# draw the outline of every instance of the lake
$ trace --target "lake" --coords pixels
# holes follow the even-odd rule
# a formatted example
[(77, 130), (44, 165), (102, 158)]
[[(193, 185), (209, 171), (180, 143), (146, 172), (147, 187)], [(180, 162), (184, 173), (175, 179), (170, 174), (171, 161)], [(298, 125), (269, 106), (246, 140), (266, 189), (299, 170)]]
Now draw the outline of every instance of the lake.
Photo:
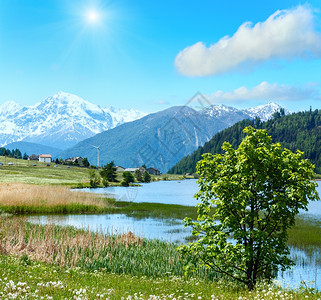
[(145, 202), (159, 203), (168, 204), (177, 204), (181, 205), (194, 206), (197, 204), (197, 200), (193, 198), (194, 194), (198, 191), (198, 187), (197, 183), (195, 179), (189, 179), (191, 180), (173, 181), (162, 181), (147, 183), (142, 183), (140, 187), (124, 187), (116, 186), (118, 187), (96, 188), (86, 188), (81, 190), (85, 192), (97, 193), (101, 194), (110, 195), (120, 201)]
[[(109, 215), (74, 215), (52, 216), (29, 217), (30, 222), (45, 224), (49, 222), (62, 225), (70, 225), (82, 228), (88, 228), (92, 230), (99, 230), (105, 233), (112, 234), (119, 234), (130, 231), (139, 236), (152, 239), (159, 239), (173, 242), (182, 243), (186, 243), (186, 238), (190, 236), (190, 229), (183, 227), (181, 220), (167, 220), (148, 218), (139, 219), (121, 214), (113, 214)], [(144, 184), (140, 187), (112, 187), (92, 189), (84, 189), (81, 191), (111, 195), (117, 199), (122, 201), (143, 202), (186, 205), (195, 206), (198, 201), (193, 196), (198, 191), (197, 180), (183, 180), (181, 181), (163, 181)], [(312, 281), (321, 276), (321, 265), (315, 261), (319, 253), (315, 252), (314, 256), (307, 256), (304, 251), (292, 248), (291, 253), (292, 258), (296, 260), (296, 266), (290, 270), (283, 273), (279, 272), (278, 279), (282, 281), (283, 286), (289, 285), (293, 287), (299, 286), (301, 280)], [(321, 217), (321, 201), (316, 202), (311, 202), (308, 207), (308, 212), (303, 211), (300, 213), (306, 213), (315, 217)], [(321, 280), (317, 281), (316, 287), (321, 288)], [(317, 189), (321, 195), (321, 184)]]
[[(81, 191), (109, 195), (120, 201), (145, 202), (169, 204), (174, 204), (190, 206), (194, 206), (198, 203), (197, 199), (193, 197), (199, 190), (197, 180), (193, 179), (177, 181), (163, 181), (147, 183), (142, 183), (140, 187), (122, 187), (90, 188), (81, 189)], [(309, 202), (308, 209), (308, 214), (321, 217), (321, 201)], [(319, 195), (321, 195), (321, 183), (317, 188)], [(307, 213), (306, 211), (302, 211), (302, 213)]]

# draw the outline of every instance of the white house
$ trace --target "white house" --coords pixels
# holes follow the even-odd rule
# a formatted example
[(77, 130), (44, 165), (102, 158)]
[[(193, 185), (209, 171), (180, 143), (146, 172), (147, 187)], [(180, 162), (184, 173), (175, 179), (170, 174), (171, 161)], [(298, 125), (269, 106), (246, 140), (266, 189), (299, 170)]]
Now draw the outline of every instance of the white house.
[(53, 157), (49, 154), (39, 154), (39, 162), (41, 162), (50, 163), (52, 158)]
[(121, 171), (125, 171), (125, 168), (121, 166), (114, 166), (116, 167), (116, 171), (119, 171), (117, 172)]

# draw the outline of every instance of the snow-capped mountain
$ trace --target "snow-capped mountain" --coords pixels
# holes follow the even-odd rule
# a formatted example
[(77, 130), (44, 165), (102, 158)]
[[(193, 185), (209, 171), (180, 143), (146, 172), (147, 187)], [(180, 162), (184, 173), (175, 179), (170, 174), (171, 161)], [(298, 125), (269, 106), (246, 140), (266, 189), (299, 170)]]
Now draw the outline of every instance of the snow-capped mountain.
[(237, 122), (242, 120), (245, 119), (252, 118), (247, 113), (237, 109), (236, 108), (227, 106), (222, 104), (217, 104), (219, 105), (212, 105), (208, 107), (203, 109), (201, 112), (204, 114), (213, 118), (218, 119), (225, 123), (226, 123), (227, 126), (231, 126)]
[(274, 113), (279, 111), (282, 109), (284, 109), (285, 114), (290, 114), (290, 111), (284, 108), (278, 104), (273, 102), (268, 103), (268, 104), (255, 107), (256, 108), (251, 108), (243, 110), (243, 112), (247, 113), (249, 116), (253, 118), (258, 117), (262, 120), (260, 121), (266, 121), (272, 118), (272, 117)]
[[(103, 108), (79, 97), (75, 95), (63, 92), (60, 92), (52, 96), (45, 98), (43, 101), (33, 106), (22, 107), (13, 101), (9, 101), (0, 106), (0, 146), (4, 146), (13, 142), (25, 142), (41, 144), (47, 146), (63, 149), (69, 148), (81, 141), (100, 133), (114, 128), (124, 123), (136, 120), (147, 114), (133, 109), (119, 109), (109, 106)], [(274, 103), (270, 103), (253, 108), (242, 110), (223, 105), (212, 105), (197, 112), (200, 129), (207, 122), (209, 118), (220, 125), (218, 131), (230, 126), (237, 122), (247, 118), (253, 118), (258, 117), (263, 121), (271, 118), (274, 113), (282, 108), (282, 107)], [(188, 117), (188, 112), (194, 116), (196, 111), (192, 109), (184, 109), (185, 117)], [(203, 138), (199, 138), (200, 143), (203, 142)], [(286, 109), (284, 113), (289, 113)], [(212, 138), (209, 135), (207, 139)], [(196, 146), (200, 145), (198, 142)]]
[(222, 105), (215, 105), (199, 110), (186, 106), (171, 107), (162, 111), (148, 115), (135, 121), (118, 126), (112, 129), (98, 134), (60, 153), (61, 157), (65, 158), (73, 156), (86, 156), (93, 164), (97, 159), (97, 151), (90, 145), (100, 145), (100, 163), (105, 164), (113, 160), (117, 164), (125, 167), (138, 166), (144, 164), (155, 167), (164, 172), (183, 158), (211, 139), (216, 133), (244, 119), (251, 119), (256, 116), (263, 116), (268, 117), (268, 110), (271, 118), (273, 110), (269, 110), (268, 107), (262, 107), (250, 116), (246, 111), (240, 110)]
[(2, 146), (13, 142), (20, 141), (33, 142), (63, 149), (70, 147), (83, 140), (103, 131), (108, 130), (126, 122), (135, 120), (147, 114), (131, 109), (127, 110), (110, 107), (103, 108), (79, 97), (75, 95), (63, 92), (60, 92), (52, 96), (33, 106), (26, 107), (22, 107), (12, 101), (7, 102), (0, 106), (0, 145)]
[(0, 108), (0, 115), (7, 115), (12, 114), (21, 109), (21, 106), (17, 103), (13, 101), (7, 101), (1, 105)]
[(257, 117), (261, 119), (261, 121), (266, 121), (272, 118), (273, 114), (278, 111), (279, 111), (283, 108), (286, 115), (291, 112), (281, 106), (271, 101), (270, 103), (252, 108), (246, 109), (241, 110), (221, 104), (215, 105), (210, 106), (202, 110), (203, 113), (212, 117), (221, 119), (230, 125), (234, 124), (234, 123), (247, 118), (255, 118)]

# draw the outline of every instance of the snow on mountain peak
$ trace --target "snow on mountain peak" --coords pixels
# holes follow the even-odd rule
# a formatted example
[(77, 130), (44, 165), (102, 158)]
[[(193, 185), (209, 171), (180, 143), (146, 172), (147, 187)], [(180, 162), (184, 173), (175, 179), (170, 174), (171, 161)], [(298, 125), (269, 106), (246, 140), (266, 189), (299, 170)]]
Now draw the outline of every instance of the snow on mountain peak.
[[(273, 114), (283, 108), (283, 107), (278, 104), (274, 102), (269, 102), (268, 104), (262, 105), (256, 107), (243, 110), (245, 112), (249, 114), (252, 118), (259, 117), (262, 121), (266, 121), (272, 118)], [(289, 114), (291, 112), (284, 108), (285, 114)]]
[(46, 98), (36, 105), (28, 107), (21, 107), (17, 104), (13, 102), (8, 102), (0, 106), (0, 145), (4, 145), (13, 142), (22, 140), (32, 142), (41, 143), (63, 149), (71, 146), (84, 139), (106, 130), (113, 128), (125, 122), (132, 121), (138, 119), (146, 114), (142, 112), (133, 110), (121, 110), (112, 108), (104, 109), (99, 106), (81, 98), (79, 96), (61, 91), (53, 95)]
[[(262, 121), (266, 121), (272, 118), (273, 114), (283, 108), (279, 104), (272, 102), (252, 108), (240, 110), (236, 108), (227, 106), (223, 104), (212, 105), (203, 109), (202, 112), (204, 114), (214, 118), (221, 118), (225, 122), (231, 124), (236, 121), (247, 118), (254, 118), (259, 117)], [(285, 109), (284, 110), (286, 115), (291, 112)]]
[(220, 117), (225, 115), (229, 113), (238, 111), (236, 108), (227, 106), (223, 104), (215, 104), (217, 105), (212, 105), (203, 109), (202, 112), (212, 117)]
[(20, 109), (21, 109), (21, 106), (17, 103), (11, 100), (10, 100), (8, 101), (7, 101), (0, 106), (0, 114), (10, 114), (14, 113)]

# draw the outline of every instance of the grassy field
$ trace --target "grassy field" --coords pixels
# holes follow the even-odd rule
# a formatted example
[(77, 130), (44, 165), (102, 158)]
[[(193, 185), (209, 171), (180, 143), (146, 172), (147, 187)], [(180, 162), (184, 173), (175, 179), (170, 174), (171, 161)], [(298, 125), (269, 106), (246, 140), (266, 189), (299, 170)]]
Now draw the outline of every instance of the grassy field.
[[(4, 164), (0, 168), (0, 183), (16, 182), (40, 185), (48, 184), (53, 185), (66, 185), (72, 187), (89, 187), (89, 169), (75, 166), (57, 165), (56, 168), (54, 163), (51, 163), (49, 168), (46, 163), (41, 163), (37, 161), (30, 161), (19, 159), (6, 158), (0, 155), (0, 162)], [(181, 175), (163, 174), (159, 176), (152, 176), (152, 180), (158, 181), (159, 180), (181, 180), (185, 177)], [(117, 172), (117, 178), (120, 183), (122, 181), (122, 172)], [(13, 163), (13, 165), (8, 165), (9, 161)], [(118, 183), (110, 183), (116, 185), (121, 185)], [(36, 163), (36, 167), (32, 165)], [(191, 178), (193, 177), (189, 176), (187, 177)]]
[(39, 262), (30, 261), (26, 255), (20, 258), (0, 255), (0, 299), (7, 299), (119, 299), (149, 299), (153, 300), (168, 299), (195, 299), (228, 300), (263, 299), (267, 300), (284, 299), (320, 299), (321, 294), (310, 289), (293, 290), (281, 289), (274, 286), (264, 285), (259, 285), (254, 291), (249, 292), (244, 289), (227, 282), (216, 281), (210, 282), (200, 279), (169, 276), (155, 279), (151, 278), (133, 276), (124, 274), (120, 275), (112, 274), (101, 271), (92, 272), (79, 268), (65, 268)]
[[(98, 232), (51, 225), (41, 226), (24, 222), (22, 218), (8, 216), (4, 213), (24, 214), (67, 213), (122, 213), (138, 218), (152, 217), (159, 218), (182, 219), (187, 216), (197, 218), (196, 208), (167, 204), (122, 202), (104, 198), (101, 195), (70, 191), (70, 187), (88, 186), (89, 177), (88, 169), (77, 167), (57, 166), (37, 163), (37, 166), (32, 166), (33, 162), (0, 158), (0, 162), (6, 163), (0, 169), (0, 299), (12, 298), (75, 299), (307, 299), (321, 299), (321, 293), (305, 287), (294, 290), (282, 289), (273, 285), (259, 285), (256, 290), (249, 292), (243, 287), (217, 277), (215, 273), (201, 269), (193, 278), (184, 276), (184, 263), (178, 254), (175, 244), (152, 240), (144, 240), (129, 233), (118, 236), (109, 236)], [(289, 245), (305, 250), (309, 256), (315, 255), (315, 249), (321, 248), (321, 221), (299, 216), (294, 227), (289, 232)], [(154, 177), (154, 180), (183, 180), (182, 175), (163, 175)], [(7, 165), (9, 161), (13, 162), (12, 166)]]
[[(5, 163), (5, 157), (0, 157), (0, 162), (4, 163), (4, 165), (0, 167), (0, 182), (5, 183), (12, 182), (16, 182), (41, 185), (47, 184), (58, 185), (63, 185), (78, 186), (80, 183), (85, 185), (88, 183), (89, 179), (88, 169), (84, 168), (76, 167), (68, 167), (63, 165), (59, 165), (55, 168), (53, 162), (49, 168), (46, 163), (41, 163), (36, 161), (37, 167), (32, 165), (36, 162), (18, 159), (12, 159), (7, 158)], [(9, 166), (7, 162), (12, 162), (14, 165)]]

